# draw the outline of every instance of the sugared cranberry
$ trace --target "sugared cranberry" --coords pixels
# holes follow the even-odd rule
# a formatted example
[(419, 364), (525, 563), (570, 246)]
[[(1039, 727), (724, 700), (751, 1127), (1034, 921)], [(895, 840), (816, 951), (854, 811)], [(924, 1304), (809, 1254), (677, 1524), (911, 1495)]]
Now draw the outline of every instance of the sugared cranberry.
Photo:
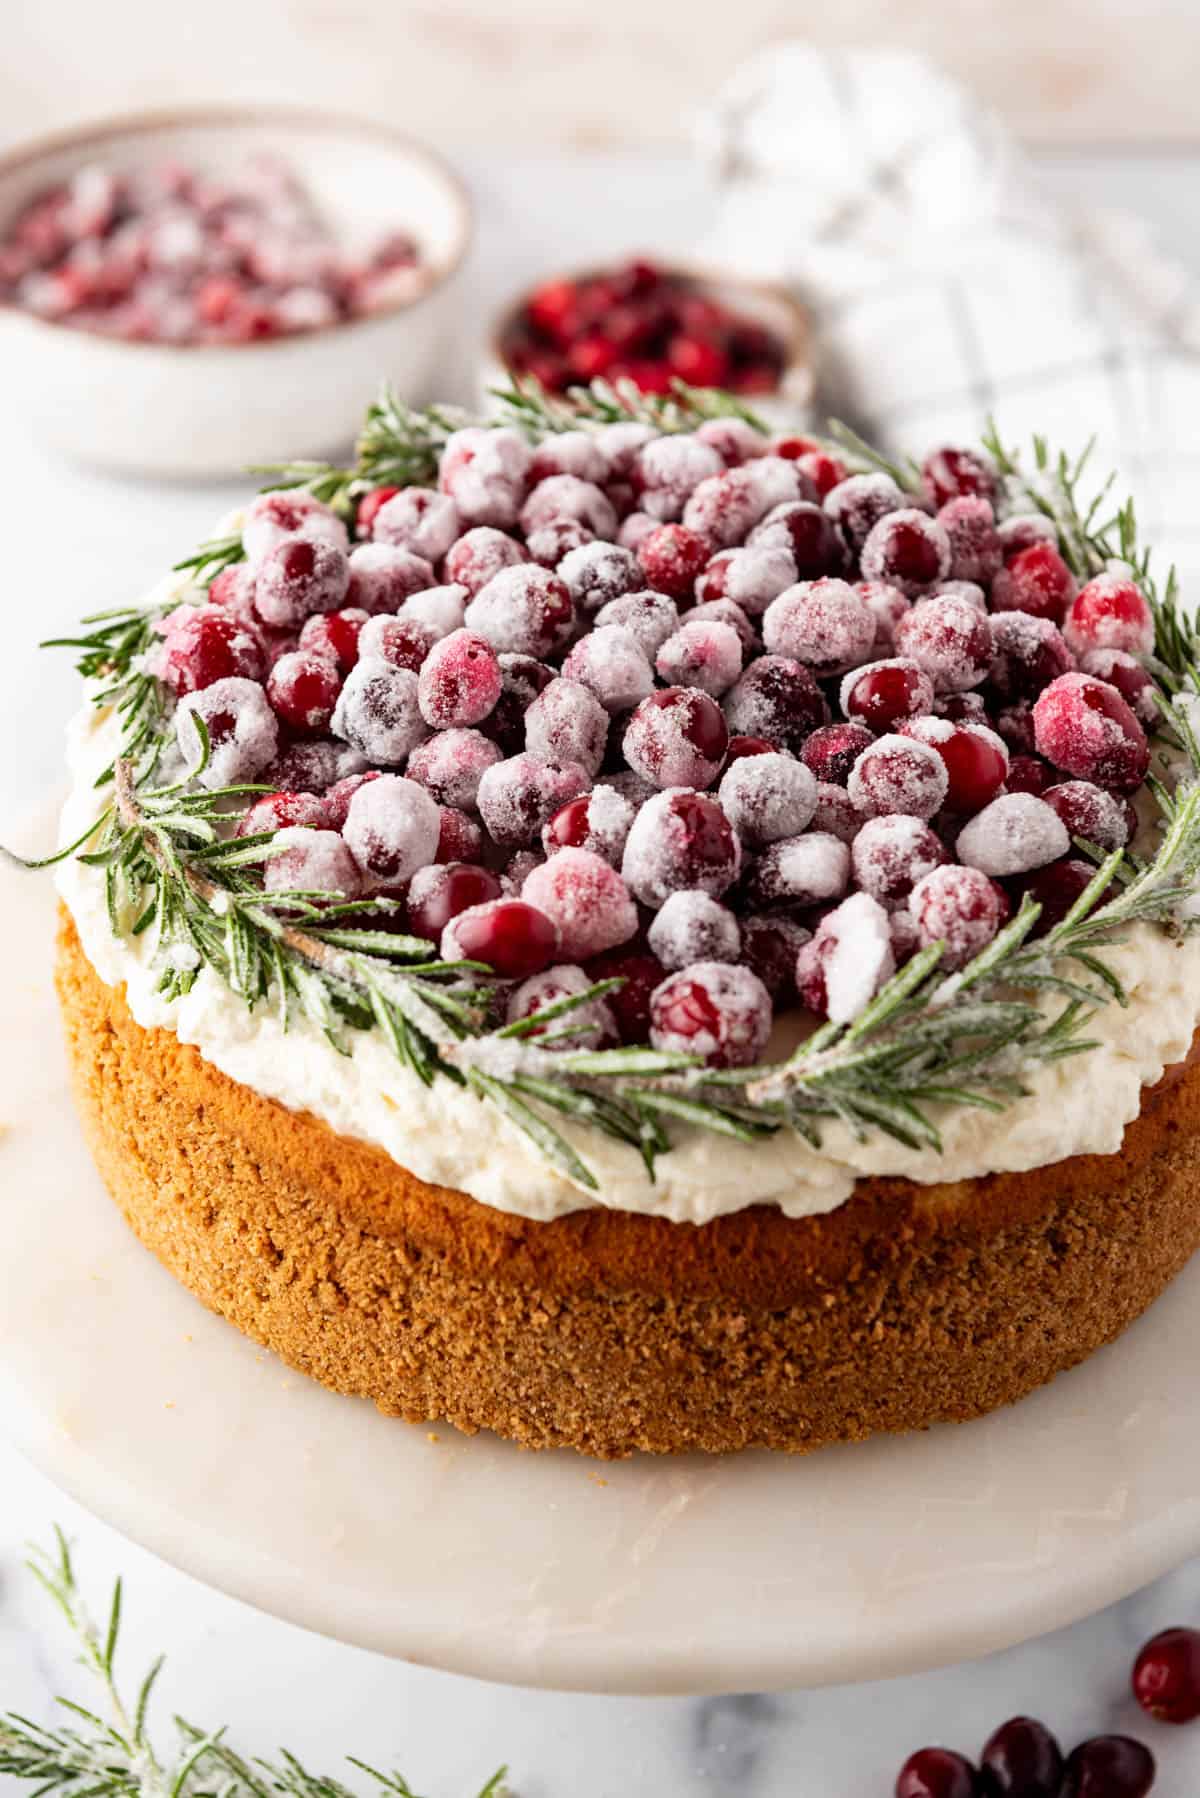
[(1036, 796), (1042, 796), (1055, 779), (1054, 771), (1037, 756), (1017, 752), (1011, 758), (1005, 784), (1006, 791), (1030, 793)]
[(741, 673), (743, 658), (741, 641), (732, 626), (718, 621), (687, 620), (659, 650), (655, 666), (660, 678), (673, 685), (698, 689), (717, 699), (732, 686)]
[(824, 500), (829, 493), (848, 478), (846, 467), (838, 458), (827, 451), (817, 448), (802, 453), (794, 458), (798, 467), (812, 482), (820, 499)]
[(865, 599), (875, 618), (876, 631), (872, 653), (874, 659), (883, 659), (892, 655), (895, 647), (895, 631), (901, 619), (911, 607), (912, 601), (896, 587), (881, 581), (859, 581), (855, 589)]
[(960, 495), (978, 496), (990, 501), (996, 497), (999, 485), (995, 464), (985, 453), (978, 449), (955, 446), (944, 446), (931, 452), (922, 465), (922, 485), (931, 504), (939, 508)]
[(880, 473), (851, 475), (825, 496), (824, 509), (856, 552), (860, 552), (875, 526), (887, 515), (905, 509), (905, 497), (890, 476)]
[(274, 852), (263, 866), (263, 887), (267, 893), (290, 893), (297, 892), (331, 894), (353, 899), (363, 891), (364, 879), (353, 855), (339, 833), (330, 829), (288, 826), (275, 838)]
[(776, 746), (766, 738), (742, 735), (730, 736), (725, 761), (726, 768), (742, 757), (776, 753)]
[(357, 659), (379, 658), (396, 667), (418, 674), (438, 638), (434, 632), (416, 619), (404, 616), (378, 616), (367, 620), (359, 634)]
[(899, 620), (894, 634), (898, 654), (916, 662), (932, 681), (937, 692), (960, 692), (979, 685), (988, 674), (992, 656), (992, 641), (987, 617), (962, 598), (948, 596), (923, 599)]
[(588, 688), (609, 712), (618, 713), (632, 708), (649, 695), (654, 686), (654, 673), (640, 640), (628, 627), (620, 624), (599, 624), (572, 647), (563, 664), (563, 674)]
[(421, 868), (413, 876), (407, 895), (407, 922), (411, 932), (438, 944), (449, 921), (464, 911), (500, 897), (500, 884), (495, 874), (482, 867), (459, 862)]
[(749, 968), (718, 962), (702, 962), (668, 977), (652, 994), (650, 1039), (655, 1048), (698, 1056), (707, 1066), (724, 1068), (753, 1065), (766, 1047), (772, 1020), (772, 1003), (764, 985)]
[[(542, 1047), (557, 1050), (592, 1050), (615, 1046), (619, 1039), (616, 1018), (604, 997), (596, 997), (575, 1006), (573, 1010), (531, 1031), (530, 1038)], [(506, 1010), (507, 1022), (512, 1023), (536, 1017), (538, 1013), (567, 998), (579, 998), (595, 983), (579, 965), (568, 963), (555, 965), (523, 982), (509, 994)]]
[(231, 675), (259, 681), (265, 671), (266, 661), (260, 639), (232, 614), (210, 608), (181, 608), (167, 619), (161, 654), (162, 678), (177, 696), (199, 690)]
[(560, 764), (579, 763), (593, 776), (597, 773), (603, 760), (609, 732), (609, 715), (593, 693), (581, 683), (566, 677), (558, 677), (550, 682), (531, 704), (525, 715), (525, 737), (527, 750), (548, 762)]
[(679, 628), (680, 620), (678, 609), (669, 596), (650, 591), (625, 594), (605, 604), (596, 615), (595, 624), (598, 629), (613, 625), (626, 629), (633, 635), (648, 660), (652, 662), (662, 644)]
[(534, 486), (521, 510), (520, 523), (528, 542), (540, 532), (566, 524), (581, 527), (588, 537), (611, 539), (616, 536), (617, 520), (611, 503), (599, 485), (570, 474), (556, 474), (543, 479)]
[(349, 564), (345, 552), (325, 539), (298, 536), (282, 539), (265, 555), (257, 569), (254, 596), (255, 609), (264, 622), (277, 628), (298, 630), (306, 618), (315, 613), (337, 610), (346, 598), (349, 581)]
[(330, 507), (302, 488), (261, 492), (247, 509), (242, 530), (243, 547), (250, 562), (257, 568), (271, 550), (286, 540), (298, 537), (322, 540), (340, 550), (344, 556), (348, 548), (348, 534), (345, 526)]
[(1011, 759), (1001, 738), (987, 726), (970, 720), (960, 723), (945, 718), (928, 717), (905, 721), (900, 727), (900, 735), (913, 737), (937, 752), (945, 766), (949, 782), (944, 802), (947, 810), (964, 816), (978, 811), (995, 799), (1006, 783)]
[(729, 626), (737, 636), (742, 650), (743, 664), (761, 649), (761, 643), (749, 618), (738, 603), (728, 598), (698, 603), (688, 611), (686, 621), (690, 624), (720, 624)]
[(1109, 852), (1125, 847), (1136, 829), (1137, 816), (1130, 802), (1086, 781), (1071, 781), (1046, 788), (1043, 797), (1062, 820), (1072, 838), (1082, 838)]
[(853, 875), (859, 887), (890, 910), (905, 904), (915, 884), (925, 875), (948, 860), (946, 849), (930, 827), (917, 818), (897, 815), (871, 819), (863, 823), (850, 846)]
[(957, 837), (958, 860), (993, 877), (1025, 874), (1065, 856), (1069, 848), (1069, 834), (1059, 815), (1043, 800), (1029, 793), (1004, 793), (969, 821)]
[(429, 732), (418, 705), (418, 677), (408, 669), (397, 668), (380, 658), (362, 657), (344, 682), (333, 717), (333, 730), (375, 765), (401, 763)]
[(614, 866), (619, 866), (635, 812), (629, 800), (612, 788), (603, 785), (563, 806), (542, 828), (542, 844), (548, 856), (563, 848), (584, 848), (600, 855)]
[(323, 801), (328, 817), (330, 827), (340, 830), (344, 828), (350, 802), (361, 786), (381, 778), (381, 771), (367, 770), (349, 775), (331, 784), (323, 795)]
[(358, 659), (359, 635), (369, 616), (364, 609), (352, 608), (341, 611), (314, 615), (305, 621), (300, 633), (299, 648), (332, 660), (343, 673), (349, 672)]
[(741, 923), (742, 953), (745, 963), (759, 976), (775, 1003), (784, 1004), (794, 996), (797, 955), (810, 936), (810, 932), (786, 913), (755, 913)]
[(791, 657), (764, 655), (751, 662), (722, 703), (731, 734), (763, 736), (781, 748), (798, 754), (810, 732), (829, 719), (824, 698), (810, 670)]
[(847, 674), (841, 685), (840, 700), (842, 710), (852, 719), (859, 719), (873, 730), (885, 732), (900, 720), (929, 712), (933, 704), (934, 692), (932, 680), (911, 658), (898, 657), (873, 663)]
[(443, 573), (446, 580), (463, 586), (472, 597), (505, 567), (513, 566), (527, 559), (523, 548), (513, 537), (492, 527), (477, 526), (456, 540), (444, 556)]
[(864, 726), (853, 723), (841, 723), (822, 727), (811, 734), (802, 747), (801, 760), (810, 768), (817, 780), (844, 786), (855, 761), (874, 740), (872, 732)]
[(795, 560), (789, 548), (776, 545), (724, 549), (713, 556), (695, 583), (695, 598), (702, 604), (724, 599), (732, 600), (750, 616), (760, 616), (777, 596), (797, 581)]
[(517, 430), (467, 427), (449, 436), (439, 465), (439, 488), (453, 498), (465, 526), (487, 525), (507, 530), (516, 524), (527, 483), (532, 451)]
[(876, 633), (875, 615), (864, 597), (846, 582), (835, 578), (800, 583), (784, 591), (767, 607), (762, 626), (765, 646), (770, 653), (789, 656), (809, 667), (819, 677), (837, 675), (862, 664), (871, 655)]
[(1139, 1652), (1132, 1671), (1132, 1691), (1141, 1708), (1158, 1721), (1176, 1724), (1190, 1723), (1200, 1716), (1200, 1630), (1174, 1626), (1152, 1637)]
[(650, 1002), (652, 994), (665, 978), (666, 971), (653, 955), (641, 951), (620, 949), (598, 956), (587, 963), (586, 970), (592, 982), (618, 978), (625, 984), (608, 995), (607, 1001), (614, 1015), (622, 1042), (627, 1044), (648, 1042), (650, 1025)]
[(951, 575), (953, 579), (988, 585), (1003, 566), (1003, 551), (990, 503), (982, 497), (966, 495), (951, 500), (939, 509), (937, 519), (949, 538), (951, 549)]
[(983, 1798), (1059, 1798), (1065, 1761), (1057, 1740), (1044, 1724), (1030, 1717), (1018, 1716), (1001, 1725), (987, 1741), (980, 1758), (980, 1776)]
[(847, 783), (848, 795), (865, 817), (899, 814), (927, 820), (941, 810), (948, 796), (948, 771), (937, 749), (922, 741), (890, 733), (873, 742), (856, 760)]
[(839, 899), (846, 891), (849, 883), (851, 862), (848, 846), (834, 835), (810, 829), (801, 835), (770, 844), (753, 864), (747, 882), (748, 897), (753, 905), (766, 909), (783, 906), (805, 909)]
[(484, 770), (477, 791), (477, 806), (494, 843), (507, 848), (527, 847), (539, 839), (543, 824), (569, 801), (589, 789), (592, 781), (586, 769), (578, 764), (553, 765), (531, 753), (520, 753)]
[(919, 597), (931, 587), (949, 577), (951, 566), (951, 545), (945, 530), (925, 513), (915, 508), (906, 507), (886, 513), (873, 527), (862, 547), (861, 566), (863, 577), (869, 580), (880, 580), (898, 586), (908, 597)]
[(741, 418), (732, 416), (708, 419), (697, 428), (696, 434), (699, 439), (717, 450), (729, 468), (768, 453), (776, 456), (780, 453), (774, 442), (769, 442), (758, 429)]
[(1154, 1757), (1144, 1745), (1133, 1738), (1113, 1735), (1093, 1738), (1079, 1745), (1068, 1758), (1061, 1798), (1146, 1798), (1154, 1783), (1156, 1771)]
[(483, 860), (483, 833), (477, 820), (455, 807), (442, 805), (440, 809), (440, 822), (436, 861), (442, 864), (459, 861), (477, 863)]
[(543, 568), (525, 563), (501, 570), (477, 594), (465, 610), (466, 625), (493, 645), (493, 649), (541, 658), (557, 650), (567, 640), (574, 623), (574, 608), (566, 584)]
[(309, 793), (284, 791), (266, 795), (254, 802), (243, 815), (238, 824), (236, 833), (239, 838), (263, 832), (272, 832), (299, 825), (313, 830), (331, 827), (331, 816), (325, 798)]
[(694, 688), (673, 687), (651, 693), (633, 712), (622, 745), (628, 765), (645, 779), (662, 788), (683, 786), (705, 788), (715, 779), (725, 755), (729, 734), (721, 708), (706, 694)]
[(426, 788), (441, 805), (470, 810), (475, 806), (479, 782), (486, 769), (504, 759), (499, 745), (475, 729), (453, 728), (436, 733), (414, 749), (408, 757), (407, 776)]
[[(210, 792), (226, 786), (253, 781), (276, 760), (279, 736), (277, 720), (261, 685), (244, 677), (228, 676), (181, 698), (175, 713), (176, 738), (186, 766)], [(202, 772), (203, 743), (193, 720), (201, 719), (208, 736), (209, 758)]]
[(639, 450), (632, 465), (631, 476), (641, 511), (662, 522), (669, 522), (680, 518), (690, 495), (702, 482), (724, 471), (723, 460), (716, 450), (690, 433), (651, 439)]
[(341, 686), (340, 675), (335, 661), (302, 648), (283, 655), (275, 662), (267, 681), (267, 696), (275, 712), (291, 727), (302, 734), (322, 734), (328, 727), (333, 716)]
[(990, 618), (992, 651), (987, 680), (995, 696), (1003, 700), (1035, 698), (1047, 684), (1072, 668), (1072, 655), (1057, 627), (1051, 620), (1023, 611), (998, 612)]
[(370, 538), (376, 514), (401, 490), (397, 487), (384, 485), (372, 489), (362, 496), (357, 506), (356, 521), (358, 535), (363, 538)]
[(331, 738), (292, 741), (278, 754), (261, 777), (270, 785), (279, 789), (327, 795), (334, 785), (350, 777), (361, 777), (367, 760), (357, 751)]
[[(689, 498), (683, 514), (684, 524), (708, 543), (710, 552), (742, 543), (772, 509), (802, 499), (815, 501), (815, 491), (790, 463), (767, 456), (702, 481)], [(787, 538), (776, 532), (773, 541), (787, 548)]]
[(920, 1749), (908, 1758), (901, 1769), (896, 1781), (895, 1798), (978, 1798), (979, 1789), (974, 1768), (964, 1757), (952, 1751), (937, 1747)]
[(422, 716), (429, 725), (438, 730), (475, 725), (485, 719), (494, 707), (500, 695), (502, 684), (501, 668), (492, 644), (466, 628), (451, 634), (434, 645), (420, 669), (418, 695)]
[(1055, 544), (1043, 541), (1033, 544), (1008, 560), (992, 582), (991, 601), (994, 612), (1023, 611), (1061, 625), (1076, 593), (1077, 585), (1075, 578)]
[(371, 616), (394, 613), (411, 598), (433, 587), (435, 577), (431, 563), (401, 547), (387, 544), (366, 543), (358, 545), (350, 553), (347, 601), (351, 607), (365, 611)]
[(529, 560), (548, 570), (554, 570), (567, 555), (590, 545), (595, 539), (589, 528), (578, 520), (570, 518), (559, 518), (547, 522), (530, 531), (524, 541)]
[(647, 936), (649, 946), (667, 971), (678, 971), (703, 961), (736, 962), (740, 957), (741, 937), (738, 922), (732, 911), (704, 892), (680, 891), (669, 896), (650, 924)]
[(1066, 616), (1063, 633), (1068, 645), (1077, 654), (1096, 649), (1122, 651), (1137, 657), (1152, 654), (1155, 640), (1154, 618), (1145, 595), (1130, 576), (1106, 573), (1092, 578), (1076, 595)]
[(1087, 650), (1080, 656), (1079, 665), (1082, 671), (1095, 676), (1118, 690), (1142, 725), (1157, 725), (1161, 716), (1157, 695), (1158, 689), (1149, 671), (1127, 652), (1115, 650)]
[(822, 918), (812, 939), (798, 952), (795, 971), (797, 994), (807, 1009), (836, 1023), (849, 1023), (859, 1016), (896, 969), (889, 916), (877, 900), (863, 891), (853, 895)]
[(1010, 913), (1004, 892), (988, 877), (972, 867), (947, 865), (932, 869), (914, 885), (908, 902), (921, 948), (941, 941), (944, 945), (941, 966), (944, 972), (962, 968), (991, 941)]
[(722, 776), (718, 796), (721, 807), (747, 846), (758, 847), (801, 834), (811, 821), (816, 803), (817, 780), (808, 766), (786, 754), (770, 753), (736, 758)]
[(359, 787), (350, 800), (343, 835), (358, 864), (376, 885), (387, 888), (405, 886), (420, 868), (434, 861), (440, 829), (439, 807), (427, 792), (413, 781), (394, 775), (386, 775)]
[(691, 595), (695, 581), (707, 564), (711, 551), (708, 540), (681, 524), (664, 524), (645, 536), (637, 548), (638, 559), (648, 587), (664, 592), (677, 599)]
[[(1065, 857), (1046, 866), (1010, 878), (1005, 884), (1015, 907), (1027, 896), (1039, 905), (1041, 913), (1032, 933), (1034, 937), (1041, 937), (1060, 923), (1095, 877), (1096, 869), (1092, 864), (1076, 857)], [(1114, 895), (1111, 889), (1106, 898)]]
[(1140, 724), (1116, 688), (1083, 673), (1068, 673), (1053, 681), (1038, 698), (1032, 711), (1037, 751), (1064, 773), (1120, 791), (1133, 791), (1144, 779), (1149, 763), (1149, 745)]
[(844, 547), (836, 527), (823, 509), (811, 501), (797, 500), (778, 505), (752, 532), (748, 541), (751, 547), (783, 547), (791, 552), (799, 580), (813, 580), (840, 572), (845, 560)]
[(657, 909), (674, 890), (699, 889), (719, 898), (736, 880), (741, 864), (740, 842), (720, 806), (708, 795), (684, 789), (656, 793), (637, 813), (627, 840), (622, 861), (622, 875), (638, 901)]
[(843, 786), (824, 781), (817, 781), (817, 802), (813, 820), (813, 829), (834, 835), (845, 844), (852, 844), (865, 821)]
[(478, 961), (488, 966), (503, 979), (522, 980), (541, 972), (559, 957), (558, 931), (552, 919), (524, 900), (512, 897), (491, 899), (455, 915), (443, 933), (440, 946), (443, 959)]

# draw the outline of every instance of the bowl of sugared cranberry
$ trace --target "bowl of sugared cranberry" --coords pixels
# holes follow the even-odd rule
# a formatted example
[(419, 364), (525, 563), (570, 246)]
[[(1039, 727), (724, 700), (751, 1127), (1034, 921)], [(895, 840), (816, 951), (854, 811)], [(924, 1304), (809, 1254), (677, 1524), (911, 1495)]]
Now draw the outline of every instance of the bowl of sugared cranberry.
[(0, 357), (10, 418), (79, 459), (132, 472), (178, 476), (220, 475), (276, 458), (281, 441), (305, 456), (324, 456), (347, 446), (382, 375), (411, 395), (427, 389), (447, 319), (441, 298), (470, 244), (471, 208), (458, 179), (430, 151), (386, 128), (314, 112), (272, 108), (189, 111), (93, 126), (20, 147), (0, 159)]
[(613, 267), (554, 275), (520, 296), (502, 314), (492, 340), (490, 378), (500, 369), (533, 379), (553, 395), (597, 379), (627, 380), (644, 393), (666, 395), (678, 380), (695, 387), (720, 388), (744, 399), (761, 413), (794, 419), (811, 399), (812, 381), (808, 324), (804, 310), (781, 288), (725, 274), (671, 266), (640, 256)]

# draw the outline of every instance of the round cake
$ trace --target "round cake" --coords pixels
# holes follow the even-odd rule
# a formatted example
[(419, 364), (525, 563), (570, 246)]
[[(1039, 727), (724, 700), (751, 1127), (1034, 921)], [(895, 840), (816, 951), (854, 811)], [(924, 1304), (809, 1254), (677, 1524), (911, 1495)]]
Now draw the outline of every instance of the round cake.
[(90, 701), (71, 732), (73, 789), (64, 820), (58, 982), (79, 1108), (100, 1173), (139, 1238), (204, 1302), (309, 1375), (398, 1415), (597, 1455), (768, 1447), (792, 1451), (979, 1415), (1022, 1396), (1113, 1338), (1154, 1299), (1198, 1245), (1200, 947), (1191, 934), (1200, 834), (1194, 643), (1130, 537), (1097, 535), (1065, 474), (1027, 476), (998, 443), (886, 467), (808, 437), (773, 438), (719, 396), (684, 391), (658, 402), (600, 385), (564, 404), (521, 387), (486, 425), (380, 403), (353, 466), (263, 493), (149, 597), (79, 639)]

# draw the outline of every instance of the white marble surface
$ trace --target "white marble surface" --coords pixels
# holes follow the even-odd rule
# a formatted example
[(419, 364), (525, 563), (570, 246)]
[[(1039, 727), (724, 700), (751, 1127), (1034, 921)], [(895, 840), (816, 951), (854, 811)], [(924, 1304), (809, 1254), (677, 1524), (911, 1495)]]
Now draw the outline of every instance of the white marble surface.
[[(266, 1753), (282, 1742), (333, 1771), (343, 1751), (399, 1767), (434, 1797), (469, 1792), (503, 1758), (523, 1798), (642, 1798), (643, 1794), (737, 1793), (745, 1798), (886, 1798), (897, 1762), (917, 1742), (943, 1738), (970, 1749), (997, 1720), (1019, 1709), (1044, 1713), (1065, 1738), (1137, 1723), (1125, 1693), (1129, 1661), (1143, 1636), (1170, 1623), (1200, 1620), (1200, 1563), (1087, 1622), (982, 1663), (876, 1686), (765, 1698), (633, 1700), (530, 1694), (403, 1667), (266, 1619), (166, 1568), (79, 1511), (4, 1449), (0, 1451), (0, 1705), (44, 1715), (55, 1690), (79, 1694), (79, 1676), (55, 1620), (20, 1570), (22, 1544), (59, 1519), (78, 1542), (81, 1568), (99, 1596), (117, 1570), (128, 1576), (127, 1664), (134, 1673), (153, 1650), (170, 1650), (160, 1713), (183, 1708), (199, 1723), (228, 1722), (241, 1746)], [(6, 663), (18, 673), (0, 709), (0, 820), (35, 801), (57, 773), (57, 735), (74, 689), (65, 662), (31, 653), (36, 638), (71, 625), (81, 611), (124, 599), (205, 530), (226, 496), (218, 489), (138, 489), (54, 465), (31, 446), (7, 441), (0, 452), (0, 478), (6, 498), (0, 601)], [(703, 223), (703, 197), (685, 166), (664, 162), (654, 172), (621, 160), (548, 166), (490, 158), (473, 166), (485, 214), (474, 290), (481, 303), (542, 263), (636, 243), (686, 244)], [(1195, 260), (1194, 166), (1172, 158), (1057, 157), (1048, 174), (1069, 192), (1141, 205)], [(1200, 1733), (1154, 1731), (1162, 1798), (1188, 1798), (1200, 1785)]]

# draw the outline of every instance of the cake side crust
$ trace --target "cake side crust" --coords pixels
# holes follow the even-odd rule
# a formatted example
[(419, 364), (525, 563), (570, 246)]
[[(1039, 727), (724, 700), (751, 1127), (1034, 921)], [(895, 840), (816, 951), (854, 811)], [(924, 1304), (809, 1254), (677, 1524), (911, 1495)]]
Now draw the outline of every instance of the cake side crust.
[(417, 1422), (445, 1418), (468, 1432), (485, 1427), (532, 1447), (569, 1446), (594, 1455), (770, 1447), (794, 1451), (981, 1414), (1020, 1397), (1112, 1339), (1152, 1302), (1200, 1243), (1200, 1064), (1172, 1074), (1150, 1093), (1116, 1156), (1081, 1156), (1030, 1172), (928, 1187), (899, 1180), (861, 1181), (849, 1203), (824, 1216), (792, 1220), (761, 1206), (698, 1226), (594, 1208), (546, 1222), (520, 1218), (418, 1180), (372, 1145), (347, 1138), (234, 1082), (165, 1030), (144, 1030), (92, 969), (64, 915), (57, 977), (77, 1102), (97, 1167), (137, 1236), (206, 1305), (313, 1378)]

